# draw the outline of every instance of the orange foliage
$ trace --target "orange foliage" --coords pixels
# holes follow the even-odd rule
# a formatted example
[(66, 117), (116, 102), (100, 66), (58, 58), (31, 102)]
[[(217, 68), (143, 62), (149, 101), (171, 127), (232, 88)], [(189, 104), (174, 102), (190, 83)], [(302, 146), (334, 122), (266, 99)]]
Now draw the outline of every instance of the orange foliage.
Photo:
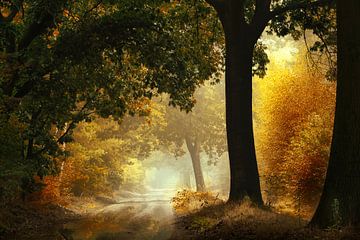
[(189, 190), (185, 189), (177, 192), (176, 196), (172, 198), (172, 205), (176, 213), (180, 215), (186, 214), (200, 210), (202, 208), (218, 204), (223, 203), (223, 200), (222, 200), (216, 196), (209, 192), (196, 192)]
[(41, 200), (54, 202), (58, 202), (60, 198), (60, 185), (59, 176), (46, 176), (44, 179), (45, 188), (41, 191)]
[(286, 203), (295, 208), (299, 202), (308, 206), (315, 205), (320, 195), (328, 159), (334, 113), (335, 97), (335, 84), (325, 80), (323, 76), (309, 71), (305, 62), (300, 60), (305, 58), (300, 54), (299, 59), (292, 63), (286, 62), (272, 61), (272, 65), (266, 78), (256, 81), (256, 92), (258, 96), (255, 106), (255, 132), (257, 152), (262, 183), (262, 188), (265, 192), (265, 196), (268, 202), (275, 203)]

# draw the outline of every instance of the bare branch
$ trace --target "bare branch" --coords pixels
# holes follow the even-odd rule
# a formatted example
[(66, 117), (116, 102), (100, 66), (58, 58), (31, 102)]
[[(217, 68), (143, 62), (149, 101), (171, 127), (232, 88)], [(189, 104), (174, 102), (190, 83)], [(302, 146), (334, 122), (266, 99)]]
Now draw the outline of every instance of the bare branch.
[(316, 1), (311, 1), (313, 2), (305, 1), (292, 3), (285, 6), (280, 7), (276, 8), (272, 11), (270, 13), (268, 16), (268, 20), (270, 20), (279, 15), (285, 14), (286, 12), (299, 9), (305, 9), (313, 7), (317, 7), (329, 5), (335, 2), (335, 0), (318, 0)]
[(99, 0), (95, 5), (85, 12), (83, 16), (85, 16), (100, 6), (100, 5), (103, 1), (104, 0)]

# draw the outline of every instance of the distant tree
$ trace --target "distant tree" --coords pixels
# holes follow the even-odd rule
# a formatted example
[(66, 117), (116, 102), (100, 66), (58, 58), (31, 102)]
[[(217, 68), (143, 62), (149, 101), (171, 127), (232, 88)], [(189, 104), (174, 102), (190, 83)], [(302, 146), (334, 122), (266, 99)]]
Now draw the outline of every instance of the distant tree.
[(57, 179), (63, 194), (70, 193), (77, 195), (111, 194), (115, 191), (121, 188), (130, 188), (134, 189), (143, 187), (144, 171), (141, 162), (146, 157), (158, 147), (158, 141), (154, 135), (154, 131), (159, 130), (153, 117), (152, 127), (149, 126), (149, 117), (126, 117), (121, 125), (112, 119), (97, 119), (90, 123), (82, 123), (74, 130), (74, 142), (67, 144), (68, 157), (63, 162), (63, 169), (60, 175), (62, 179)]
[[(263, 204), (260, 188), (259, 177), (254, 145), (252, 111), (252, 74), (264, 74), (266, 69), (264, 65), (268, 61), (261, 42), (257, 43), (262, 33), (270, 20), (269, 30), (280, 36), (291, 34), (295, 39), (299, 39), (301, 32), (312, 28), (315, 34), (328, 34), (331, 24), (331, 10), (327, 8), (319, 8), (319, 6), (329, 5), (333, 0), (304, 1), (292, 0), (281, 1), (277, 0), (250, 0), (206, 0), (217, 12), (225, 33), (226, 57), (225, 63), (226, 67), (226, 115), (227, 137), (231, 174), (231, 183), (229, 201), (235, 201), (242, 200), (245, 196), (249, 196), (251, 200), (259, 205)], [(253, 72), (253, 68), (256, 63), (260, 63), (257, 71)]]
[(216, 163), (217, 159), (226, 151), (226, 146), (224, 102), (224, 98), (221, 85), (207, 86), (198, 90), (195, 95), (196, 99), (196, 104), (192, 111), (188, 113), (180, 112), (175, 109), (167, 108), (165, 116), (167, 125), (160, 137), (164, 146), (177, 156), (185, 155), (184, 148), (186, 148), (190, 155), (194, 173), (197, 191), (205, 191), (206, 187), (201, 165), (201, 157), (202, 153), (207, 155), (210, 160), (209, 164)]
[(360, 166), (360, 110), (359, 106), (360, 98), (360, 32), (354, 29), (360, 29), (360, 2), (355, 0), (351, 1), (337, 1), (337, 8), (338, 40), (338, 68), (336, 106), (333, 136), (329, 163), (323, 193), (319, 205), (313, 218), (311, 224), (325, 228), (336, 225), (343, 226), (359, 226), (360, 222), (360, 176), (359, 172)]

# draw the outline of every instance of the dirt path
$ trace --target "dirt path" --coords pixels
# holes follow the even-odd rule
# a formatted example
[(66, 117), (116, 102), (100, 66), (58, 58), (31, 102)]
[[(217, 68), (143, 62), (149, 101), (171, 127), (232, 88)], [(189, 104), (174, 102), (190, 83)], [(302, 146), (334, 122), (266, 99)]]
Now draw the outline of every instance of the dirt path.
[[(174, 215), (170, 201), (175, 191), (169, 189), (151, 189), (144, 194), (136, 193), (122, 193), (107, 202), (96, 199), (76, 198), (71, 200), (72, 203), (66, 209), (60, 206), (52, 204), (39, 205), (33, 204), (15, 204), (1, 211), (0, 226), (0, 239), (13, 240), (110, 240), (114, 239), (131, 240), (144, 240), (151, 239), (162, 240), (169, 239), (172, 234)], [(115, 204), (109, 204), (109, 202), (115, 202)]]
[(119, 239), (128, 239), (134, 240), (139, 239), (143, 240), (150, 239), (162, 240), (169, 239), (172, 234), (174, 216), (170, 201), (171, 199), (168, 189), (163, 191), (157, 189), (143, 194), (136, 194), (130, 197), (117, 199), (118, 204), (111, 204), (99, 209), (89, 210), (87, 214), (81, 218), (63, 225), (62, 229), (59, 230), (65, 239), (80, 240), (96, 240)]

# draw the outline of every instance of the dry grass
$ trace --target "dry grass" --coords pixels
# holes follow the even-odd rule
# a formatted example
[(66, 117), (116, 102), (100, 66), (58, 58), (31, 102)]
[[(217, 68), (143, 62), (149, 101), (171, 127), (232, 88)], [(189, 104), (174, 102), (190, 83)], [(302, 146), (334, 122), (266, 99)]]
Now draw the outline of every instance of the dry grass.
[(186, 189), (177, 192), (176, 196), (173, 197), (171, 201), (176, 214), (180, 216), (186, 215), (192, 213), (197, 212), (202, 209), (210, 206), (220, 204), (224, 202), (224, 201), (213, 194), (214, 193), (208, 192), (198, 192)]
[(301, 219), (288, 215), (276, 213), (268, 209), (261, 209), (253, 206), (250, 202), (246, 201), (241, 204), (224, 204), (207, 207), (198, 212), (179, 218), (177, 225), (180, 230), (174, 234), (172, 239), (228, 239), (245, 239), (275, 240), (286, 239), (290, 240), (294, 239), (299, 240), (324, 239), (333, 240), (338, 239), (351, 240), (360, 239), (360, 234), (354, 229), (330, 229), (326, 230), (312, 229), (306, 227), (307, 222)]

